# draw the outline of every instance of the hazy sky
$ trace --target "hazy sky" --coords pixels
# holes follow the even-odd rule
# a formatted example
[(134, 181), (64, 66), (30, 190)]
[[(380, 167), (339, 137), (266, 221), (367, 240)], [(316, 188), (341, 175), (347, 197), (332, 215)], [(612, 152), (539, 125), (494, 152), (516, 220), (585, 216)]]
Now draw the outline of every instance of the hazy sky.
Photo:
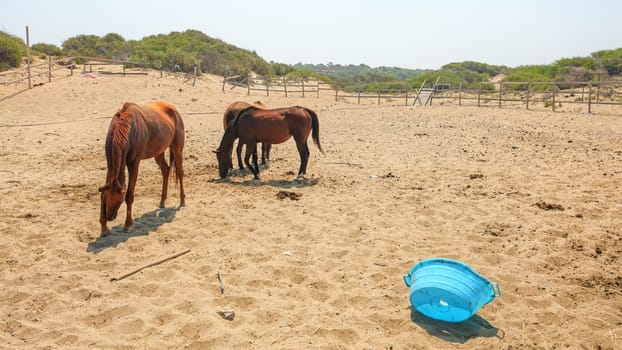
[(137, 40), (149, 35), (194, 29), (242, 48), (256, 51), (264, 60), (290, 64), (300, 63), (366, 64), (370, 66), (393, 66), (407, 68), (439, 68), (444, 64), (469, 60), (512, 67), (531, 64), (548, 64), (565, 57), (586, 56), (595, 51), (622, 47), (622, 0), (326, 0), (247, 0), (201, 0), (151, 1), (129, 0), (84, 1), (72, 0), (0, 0), (0, 30), (26, 39), (25, 27), (29, 26), (31, 44), (44, 42), (61, 46), (64, 40), (80, 34), (103, 35), (116, 32), (128, 40)]

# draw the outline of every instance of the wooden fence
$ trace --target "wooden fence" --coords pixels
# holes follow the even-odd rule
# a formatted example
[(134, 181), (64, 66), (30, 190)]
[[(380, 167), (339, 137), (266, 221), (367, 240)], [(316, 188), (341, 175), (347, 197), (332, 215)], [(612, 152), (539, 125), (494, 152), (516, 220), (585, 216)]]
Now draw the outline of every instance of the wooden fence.
[(0, 85), (7, 85), (19, 83), (28, 80), (32, 86), (32, 78), (44, 77), (47, 78), (48, 83), (52, 81), (53, 73), (59, 70), (66, 69), (70, 66), (70, 64), (74, 59), (74, 57), (64, 58), (54, 60), (48, 56), (46, 62), (35, 64), (31, 64), (28, 66), (18, 70), (13, 70), (0, 73)]
[[(0, 93), (0, 101), (6, 98), (40, 85), (51, 82), (54, 79), (58, 79), (69, 76), (73, 76), (74, 70), (82, 68), (81, 74), (89, 74), (94, 72), (103, 75), (117, 75), (121, 76), (132, 75), (148, 75), (147, 71), (143, 70), (149, 65), (145, 63), (122, 60), (109, 59), (98, 57), (76, 56), (54, 59), (48, 55), (46, 62), (31, 64), (29, 58), (27, 66), (0, 73), (0, 88), (4, 86), (11, 86)], [(196, 69), (193, 77), (196, 81)], [(95, 72), (94, 67), (99, 67)], [(77, 61), (82, 62), (78, 66)], [(163, 76), (161, 69), (160, 76)]]
[(255, 77), (248, 75), (237, 75), (233, 76), (225, 76), (223, 79), (222, 91), (226, 93), (227, 84), (230, 86), (230, 90), (239, 87), (247, 90), (248, 96), (254, 91), (260, 91), (268, 96), (272, 93), (282, 93), (286, 97), (292, 94), (299, 94), (302, 98), (307, 97), (314, 96), (319, 98), (321, 91), (337, 91), (328, 84), (316, 79), (289, 79), (283, 78), (259, 77)]
[(83, 68), (82, 73), (92, 73), (94, 66), (110, 67), (110, 70), (105, 70), (99, 69), (96, 73), (106, 75), (120, 75), (124, 76), (129, 75), (148, 75), (146, 71), (127, 70), (131, 67), (139, 67), (144, 68), (149, 67), (148, 63), (129, 61), (125, 60), (109, 59), (99, 57), (77, 56), (75, 57), (81, 60)]
[(500, 82), (493, 85), (488, 82), (486, 90), (482, 84), (478, 89), (463, 89), (461, 86), (457, 89), (444, 90), (435, 92), (433, 100), (449, 103), (457, 103), (458, 105), (495, 106), (500, 108), (507, 107), (533, 109), (570, 110), (573, 106), (584, 110), (588, 113), (593, 113), (596, 106), (602, 111), (608, 108), (616, 114), (622, 114), (622, 108), (610, 108), (608, 107), (622, 106), (622, 81), (602, 81), (600, 82)]
[[(593, 113), (596, 106), (598, 114), (607, 110), (618, 115), (622, 114), (622, 80), (616, 81), (586, 82), (512, 82), (482, 83), (477, 89), (460, 87), (456, 88), (446, 84), (436, 84), (444, 88), (435, 90), (431, 102), (440, 104), (453, 103), (458, 105), (485, 106), (495, 106), (501, 108), (549, 109), (553, 111), (562, 110), (582, 111)], [(359, 91), (345, 92), (316, 79), (295, 79), (260, 77), (246, 75), (223, 77), (222, 90), (225, 94), (227, 89), (242, 88), (246, 90), (248, 95), (259, 93), (269, 96), (273, 94), (288, 96), (311, 97), (319, 98), (321, 94), (328, 94), (336, 100), (359, 104), (394, 105), (412, 106), (417, 94), (417, 90), (405, 88), (380, 90), (372, 93)], [(38, 81), (34, 86), (40, 85), (53, 79), (71, 75), (76, 67), (75, 61), (81, 58), (82, 73), (93, 72), (93, 66), (115, 67), (116, 71), (98, 69), (97, 74), (126, 75), (148, 74), (144, 71), (147, 63), (92, 57), (79, 56), (53, 60), (50, 56), (45, 63), (29, 64), (26, 68), (0, 73), (0, 86), (16, 84), (19, 90), (24, 81), (28, 80), (28, 88), (24, 87), (20, 92), (33, 87), (32, 80)], [(193, 73), (187, 73), (187, 80), (191, 80), (194, 87), (197, 76), (196, 66)], [(0, 92), (0, 100), (7, 98)], [(138, 67), (137, 71), (128, 67)], [(58, 74), (63, 69), (66, 73)]]
[[(483, 83), (477, 88), (466, 89), (461, 86), (452, 88), (449, 84), (436, 84), (443, 89), (436, 89), (432, 98), (433, 103), (454, 103), (458, 105), (471, 105), (480, 107), (489, 106), (534, 109), (568, 110), (567, 106), (577, 106), (589, 113), (594, 113), (594, 107), (600, 107), (622, 106), (622, 81), (603, 81), (599, 82), (511, 82)], [(248, 95), (258, 92), (267, 96), (271, 94), (282, 94), (286, 97), (292, 94), (297, 94), (302, 97), (320, 97), (320, 91), (328, 92), (337, 100), (359, 104), (394, 105), (402, 105), (409, 106), (413, 104), (417, 95), (417, 90), (405, 88), (401, 89), (387, 89), (374, 92), (344, 92), (318, 80), (310, 79), (289, 80), (284, 78), (271, 78), (244, 76), (240, 76), (224, 77), (221, 91), (226, 92), (228, 86), (230, 90), (237, 87), (246, 89)], [(622, 115), (622, 107), (612, 112)]]

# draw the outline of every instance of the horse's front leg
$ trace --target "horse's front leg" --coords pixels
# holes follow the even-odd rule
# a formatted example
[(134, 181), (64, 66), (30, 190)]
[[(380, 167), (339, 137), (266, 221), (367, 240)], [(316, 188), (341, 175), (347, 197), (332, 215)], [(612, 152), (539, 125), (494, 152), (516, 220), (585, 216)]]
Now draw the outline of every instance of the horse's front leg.
[(161, 171), (162, 179), (163, 177), (162, 190), (161, 195), (160, 208), (165, 208), (165, 202), (167, 198), (167, 192), (170, 173), (170, 167), (166, 162), (164, 153), (162, 153), (154, 158)]
[(124, 228), (124, 232), (129, 232), (131, 227), (133, 223), (132, 214), (132, 206), (134, 199), (135, 186), (136, 184), (138, 173), (139, 160), (130, 162), (127, 166), (128, 168), (128, 173), (129, 177), (125, 201), (127, 209), (125, 223)]
[(102, 237), (107, 236), (110, 232), (110, 231), (107, 225), (107, 220), (105, 214), (105, 206), (103, 202), (100, 209), (100, 218), (99, 220), (101, 228), (100, 235)]
[(243, 171), (244, 167), (241, 154), (242, 154), (242, 149), (243, 145), (242, 143), (238, 141), (237, 147), (236, 149), (237, 157), (238, 161), (239, 169)]
[[(257, 162), (257, 145), (255, 142), (253, 145), (249, 144), (246, 144), (246, 151), (244, 159), (247, 166), (251, 170), (253, 174), (255, 179), (259, 180), (259, 170)], [(253, 163), (251, 166), (250, 160), (251, 154), (253, 158)]]

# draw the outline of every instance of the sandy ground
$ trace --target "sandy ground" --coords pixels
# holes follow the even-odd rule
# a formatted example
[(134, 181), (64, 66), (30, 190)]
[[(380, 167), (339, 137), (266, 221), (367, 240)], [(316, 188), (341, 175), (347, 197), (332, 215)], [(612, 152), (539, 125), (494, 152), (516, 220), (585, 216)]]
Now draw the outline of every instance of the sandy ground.
[[(329, 95), (310, 98), (252, 95), (239, 88), (222, 92), (220, 77), (205, 76), (194, 85), (180, 77), (159, 78), (159, 74), (127, 77), (76, 74), (0, 100), (0, 349), (75, 349), (96, 348), (145, 349), (622, 349), (622, 120), (619, 116), (451, 106), (422, 107), (359, 105)], [(135, 225), (130, 233), (122, 233), (125, 205), (121, 209), (109, 237), (99, 238), (99, 186), (104, 185), (106, 170), (104, 142), (110, 118), (126, 101), (142, 103), (159, 98), (175, 103), (185, 118), (187, 136), (184, 160), (187, 206), (179, 209), (178, 189), (172, 186), (166, 208), (158, 209), (161, 179), (154, 161), (142, 161), (134, 206)], [(251, 175), (238, 175), (220, 182), (214, 153), (222, 135), (222, 115), (228, 103), (259, 100), (271, 106), (303, 105), (318, 112), (323, 155), (312, 143), (307, 182), (293, 182), (299, 163), (293, 140), (274, 147), (270, 167), (254, 182)], [(401, 278), (416, 262), (433, 256), (460, 260), (500, 286), (502, 294), (464, 323), (452, 324), (429, 319), (410, 308), (409, 291)], [(145, 269), (122, 280), (110, 280), (190, 248), (189, 253)], [(220, 317), (218, 310), (234, 310), (233, 321)], [(11, 86), (0, 89), (5, 97)]]

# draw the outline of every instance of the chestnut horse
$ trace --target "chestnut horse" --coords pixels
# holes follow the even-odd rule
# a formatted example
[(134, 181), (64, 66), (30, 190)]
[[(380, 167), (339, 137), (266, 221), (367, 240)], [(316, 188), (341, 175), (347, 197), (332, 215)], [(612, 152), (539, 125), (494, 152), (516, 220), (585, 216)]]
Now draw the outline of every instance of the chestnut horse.
[[(101, 235), (104, 236), (110, 233), (106, 223), (115, 219), (122, 203), (125, 199), (127, 210), (124, 231), (128, 232), (133, 222), (132, 215), (132, 207), (140, 160), (154, 157), (161, 171), (163, 180), (160, 207), (164, 207), (167, 193), (170, 168), (174, 168), (176, 177), (179, 181), (181, 206), (185, 206), (185, 195), (183, 183), (183, 150), (185, 139), (184, 123), (180, 114), (172, 104), (162, 101), (153, 101), (141, 106), (133, 103), (126, 102), (123, 106), (112, 118), (108, 131), (105, 144), (105, 150), (107, 162), (107, 172), (105, 185), (99, 188), (101, 195), (101, 208), (100, 213)], [(165, 150), (170, 147), (170, 167), (165, 159)], [(125, 174), (125, 166), (128, 170), (129, 180), (126, 189)]]
[[(223, 118), (223, 122), (224, 130), (233, 121), (240, 111), (248, 107), (253, 106), (259, 108), (266, 109), (266, 106), (260, 101), (256, 101), (251, 104), (244, 102), (240, 101), (236, 101), (228, 106), (224, 114)], [(269, 161), (270, 152), (271, 148), (271, 144), (267, 143), (262, 143), (261, 164), (265, 166), (267, 161)], [(243, 144), (239, 142), (236, 150), (239, 169), (245, 169), (242, 161), (242, 150)]]
[[(239, 144), (244, 144), (246, 148), (244, 162), (253, 173), (255, 179), (259, 179), (259, 168), (257, 164), (257, 157), (256, 148), (257, 142), (264, 142), (272, 144), (281, 144), (293, 136), (300, 156), (301, 162), (297, 179), (304, 178), (310, 152), (307, 142), (308, 136), (312, 134), (313, 141), (322, 153), (319, 137), (319, 121), (316, 113), (310, 109), (297, 106), (288, 108), (272, 109), (262, 109), (252, 106), (243, 109), (226, 129), (218, 149), (214, 151), (217, 155), (219, 166), (219, 176), (224, 179), (232, 165), (232, 151), (234, 139), (239, 138)], [(253, 164), (248, 161), (252, 154)]]

